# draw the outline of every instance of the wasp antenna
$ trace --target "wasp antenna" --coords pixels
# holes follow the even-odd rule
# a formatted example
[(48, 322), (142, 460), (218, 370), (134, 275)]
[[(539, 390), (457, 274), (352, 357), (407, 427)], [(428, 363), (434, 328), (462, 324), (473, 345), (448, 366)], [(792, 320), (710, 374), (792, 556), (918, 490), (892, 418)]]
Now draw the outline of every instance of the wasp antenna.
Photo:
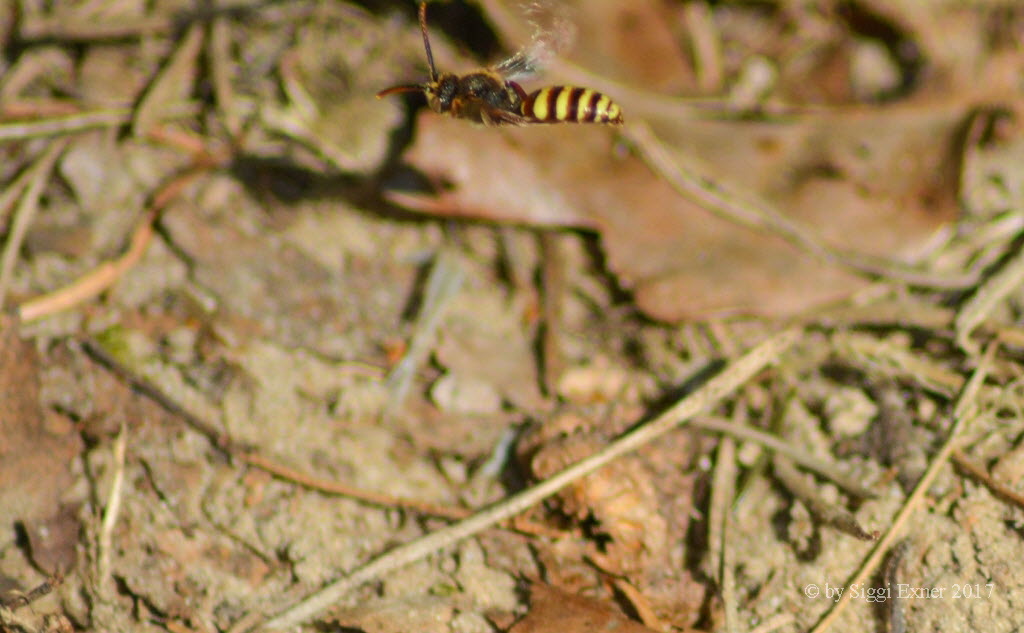
[(420, 84), (411, 84), (407, 85), (401, 85), (395, 86), (382, 90), (375, 95), (379, 99), (394, 94), (409, 92), (424, 92), (424, 85)]
[(419, 7), (419, 18), (426, 56), (429, 68), (431, 82), (437, 82), (437, 74), (434, 63), (428, 34), (426, 18), (426, 13), (427, 1), (422, 1)]

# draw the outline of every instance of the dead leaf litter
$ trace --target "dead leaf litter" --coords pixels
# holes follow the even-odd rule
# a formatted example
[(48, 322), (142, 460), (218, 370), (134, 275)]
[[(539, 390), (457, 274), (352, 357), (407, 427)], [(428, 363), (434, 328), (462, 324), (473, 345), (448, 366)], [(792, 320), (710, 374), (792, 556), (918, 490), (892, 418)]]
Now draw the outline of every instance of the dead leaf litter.
[(522, 6), (490, 0), (430, 3), (429, 31), (438, 70), (465, 74), (531, 42), (545, 67), (517, 79), (528, 93), (544, 86), (577, 85), (614, 97), (628, 122), (622, 127), (576, 124), (481, 127), (428, 110), (418, 95), (373, 98), (381, 88), (427, 77), (414, 3), (300, 1), (195, 12), (176, 3), (19, 3), (16, 20), (0, 20), (0, 139), (6, 159), (0, 167), (0, 301), (8, 308), (0, 341), (0, 632), (345, 630), (372, 633), (558, 633), (612, 626), (634, 631), (1017, 630), (1024, 605), (1021, 450), (1024, 371), (1020, 244), (1024, 147), (1018, 100), (1024, 10), (995, 3), (842, 2), (825, 5), (551, 0)]

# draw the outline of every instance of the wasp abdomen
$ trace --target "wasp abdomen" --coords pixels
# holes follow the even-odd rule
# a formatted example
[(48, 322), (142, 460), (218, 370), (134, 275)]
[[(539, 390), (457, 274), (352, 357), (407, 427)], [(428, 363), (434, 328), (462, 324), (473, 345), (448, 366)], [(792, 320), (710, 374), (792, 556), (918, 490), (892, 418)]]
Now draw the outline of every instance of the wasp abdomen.
[(540, 89), (528, 95), (522, 103), (522, 114), (540, 122), (553, 123), (567, 122), (590, 123), (620, 124), (624, 121), (619, 106), (607, 96), (593, 90), (572, 86), (553, 86)]

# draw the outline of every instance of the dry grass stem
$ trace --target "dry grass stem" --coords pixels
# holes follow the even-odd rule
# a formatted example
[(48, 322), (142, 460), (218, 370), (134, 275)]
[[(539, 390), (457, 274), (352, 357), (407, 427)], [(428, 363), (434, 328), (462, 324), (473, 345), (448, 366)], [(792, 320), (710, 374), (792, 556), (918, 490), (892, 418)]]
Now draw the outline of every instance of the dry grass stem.
[(71, 135), (95, 129), (121, 126), (130, 120), (131, 111), (127, 109), (110, 109), (91, 112), (85, 112), (49, 118), (37, 121), (20, 121), (5, 123), (0, 123), (0, 142), (6, 142)]
[(645, 595), (628, 581), (622, 578), (617, 577), (613, 577), (612, 581), (617, 591), (621, 593), (635, 612), (639, 620), (647, 627), (656, 631), (670, 631), (669, 625), (661, 621), (654, 611)]
[(120, 511), (123, 495), (126, 451), (128, 431), (123, 424), (113, 444), (113, 477), (110, 490), (107, 497), (97, 541), (97, 568), (95, 582), (97, 588), (106, 599), (113, 599), (114, 587), (113, 579), (110, 574), (110, 559), (112, 548), (112, 536)]
[(984, 467), (978, 464), (968, 457), (963, 451), (958, 449), (953, 452), (951, 459), (963, 471), (980, 482), (998, 497), (1024, 509), (1024, 495), (1013, 490), (1009, 486), (994, 479)]
[(902, 343), (888, 339), (880, 339), (871, 335), (855, 332), (839, 332), (832, 336), (832, 344), (838, 354), (883, 376), (895, 379), (906, 379), (928, 390), (951, 397), (961, 390), (965, 380), (961, 374), (935, 361), (931, 358), (915, 352)]
[(960, 307), (955, 320), (956, 340), (961, 349), (976, 351), (977, 345), (971, 342), (970, 338), (975, 329), (999, 306), (1024, 283), (1024, 252), (1019, 252), (1014, 256), (997, 272), (978, 287), (971, 298)]
[[(878, 568), (890, 548), (898, 539), (911, 516), (918, 511), (926, 493), (960, 441), (960, 433), (964, 426), (979, 414), (977, 398), (991, 367), (997, 345), (992, 344), (988, 347), (977, 368), (966, 383), (953, 411), (953, 426), (942, 447), (929, 464), (927, 469), (894, 518), (891, 526), (877, 541), (871, 552), (845, 586), (851, 586), (864, 583)], [(824, 633), (842, 613), (853, 599), (854, 591), (844, 591), (841, 597), (826, 613), (810, 633)]]
[(779, 454), (775, 454), (773, 458), (773, 467), (775, 475), (791, 494), (802, 502), (808, 509), (813, 517), (824, 524), (829, 525), (861, 540), (870, 540), (875, 537), (860, 525), (852, 514), (844, 508), (825, 501), (815, 487), (806, 480), (789, 459)]
[(329, 494), (343, 496), (379, 506), (400, 508), (431, 516), (452, 519), (462, 519), (471, 515), (471, 510), (428, 503), (369, 491), (312, 476), (292, 468), (277, 463), (263, 456), (250, 452), (232, 451), (232, 455), (242, 462), (263, 470), (279, 478), (309, 489)]
[(132, 127), (135, 135), (139, 137), (144, 136), (163, 119), (169, 115), (171, 109), (181, 102), (186, 102), (185, 94), (195, 79), (197, 60), (205, 38), (205, 26), (197, 23), (191, 26), (178, 44), (168, 61), (146, 90), (133, 115)]
[[(379, 493), (316, 477), (282, 465), (255, 453), (229, 448), (231, 455), (240, 461), (265, 471), (283, 480), (291, 482), (302, 487), (328, 494), (343, 496), (377, 506), (401, 509), (423, 515), (455, 520), (465, 519), (473, 514), (473, 510), (451, 506), (445, 506)], [(563, 533), (542, 525), (518, 518), (503, 527), (521, 533), (541, 536), (556, 537), (563, 536)]]
[(56, 142), (51, 144), (31, 169), (31, 176), (23, 193), (12, 223), (0, 260), (0, 309), (2, 309), (14, 272), (14, 266), (26, 234), (38, 209), (40, 196), (56, 161), (67, 145), (63, 142)]
[(851, 476), (843, 472), (842, 467), (839, 463), (819, 458), (804, 451), (771, 434), (752, 427), (737, 424), (731, 421), (713, 417), (701, 417), (691, 421), (690, 425), (698, 429), (726, 434), (739, 440), (753, 442), (788, 458), (802, 467), (832, 481), (852, 495), (864, 499), (876, 496), (876, 494)]
[(138, 226), (132, 235), (128, 248), (122, 256), (112, 261), (100, 265), (70, 285), (48, 294), (24, 302), (18, 306), (18, 314), (21, 322), (30, 322), (71, 308), (79, 304), (96, 297), (109, 288), (140, 260), (154, 234), (153, 221), (155, 216), (150, 213)]
[(944, 289), (961, 289), (973, 286), (979, 277), (977, 271), (961, 275), (935, 274), (907, 266), (895, 261), (886, 261), (858, 253), (837, 250), (827, 245), (809, 229), (792, 221), (763, 200), (754, 200), (749, 193), (742, 196), (730, 191), (702, 174), (699, 167), (682, 164), (660, 140), (650, 126), (643, 122), (628, 124), (624, 133), (648, 165), (682, 195), (724, 219), (745, 227), (770, 231), (797, 248), (827, 262), (837, 263), (857, 272), (917, 286)]
[(489, 527), (514, 516), (554, 494), (564, 487), (610, 462), (660, 436), (714, 405), (751, 379), (764, 368), (775, 361), (796, 342), (801, 333), (799, 329), (790, 329), (773, 336), (727, 366), (723, 371), (654, 419), (624, 435), (593, 455), (578, 462), (555, 475), (465, 520), (427, 535), (420, 539), (398, 547), (370, 562), (285, 610), (258, 628), (264, 630), (291, 628), (314, 617), (356, 587), (467, 538)]
[(144, 254), (155, 233), (154, 224), (163, 208), (180, 193), (183, 187), (194, 178), (207, 170), (203, 167), (186, 173), (174, 179), (155, 195), (150, 210), (140, 222), (131, 237), (128, 247), (123, 255), (114, 260), (102, 264), (68, 286), (42, 296), (24, 302), (18, 306), (18, 316), (22, 322), (29, 322), (70, 308), (97, 296), (109, 288), (128, 271), (137, 264)]
[(625, 131), (626, 135), (648, 165), (682, 195), (696, 202), (724, 219), (744, 227), (772, 231), (793, 245), (826, 261), (835, 259), (835, 255), (808, 229), (793, 222), (763, 200), (746, 200), (705, 176), (698, 165), (683, 164), (678, 157), (674, 156), (647, 123), (640, 122), (629, 125)]
[(731, 512), (736, 492), (737, 469), (736, 460), (736, 446), (731, 437), (725, 437), (719, 444), (716, 457), (712, 483), (712, 494), (709, 506), (709, 535), (708, 556), (715, 570), (723, 603), (724, 631), (732, 633), (740, 630), (732, 549), (728, 538)]

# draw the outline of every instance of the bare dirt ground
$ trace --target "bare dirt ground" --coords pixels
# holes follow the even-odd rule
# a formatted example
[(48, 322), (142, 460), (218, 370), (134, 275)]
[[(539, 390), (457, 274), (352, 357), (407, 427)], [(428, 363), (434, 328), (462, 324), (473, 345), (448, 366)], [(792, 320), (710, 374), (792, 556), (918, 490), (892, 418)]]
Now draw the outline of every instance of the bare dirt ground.
[(578, 85), (613, 98), (627, 122), (486, 127), (432, 112), (414, 91), (374, 98), (382, 88), (430, 80), (414, 2), (31, 2), (0, 4), (0, 228), (0, 632), (312, 630), (376, 633), (642, 631), (1024, 631), (1024, 329), (1022, 315), (1024, 8), (997, 1), (717, 2), (670, 0), (429, 3), (427, 15), (434, 59), (440, 71), (472, 72), (525, 46), (538, 68), (517, 79), (527, 94), (543, 86)]

